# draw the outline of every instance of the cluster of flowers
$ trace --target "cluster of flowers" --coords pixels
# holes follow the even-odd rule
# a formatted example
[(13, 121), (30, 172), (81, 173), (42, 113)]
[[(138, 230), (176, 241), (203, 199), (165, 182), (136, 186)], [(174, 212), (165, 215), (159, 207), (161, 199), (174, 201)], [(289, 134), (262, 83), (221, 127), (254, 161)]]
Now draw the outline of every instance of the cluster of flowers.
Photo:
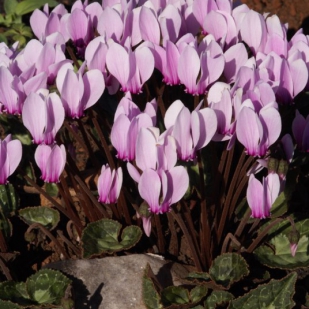
[[(64, 146), (55, 144), (55, 136), (66, 117), (78, 118), (99, 99), (106, 87), (110, 94), (116, 93), (120, 87), (125, 94), (117, 109), (111, 134), (111, 141), (117, 152), (118, 159), (135, 162), (138, 169), (129, 161), (126, 166), (132, 178), (137, 182), (141, 197), (148, 203), (150, 213), (164, 213), (170, 209), (170, 205), (180, 200), (188, 189), (189, 177), (184, 167), (176, 166), (177, 160), (196, 161), (196, 152), (207, 145), (211, 140), (220, 141), (229, 140), (228, 149), (232, 148), (236, 140), (243, 144), (248, 155), (262, 158), (259, 170), (265, 165), (270, 147), (281, 135), (281, 120), (277, 104), (292, 104), (295, 96), (305, 89), (309, 89), (308, 73), (309, 65), (309, 38), (299, 30), (289, 42), (287, 38), (287, 25), (281, 24), (277, 16), (262, 15), (242, 5), (232, 9), (232, 0), (147, 0), (137, 1), (104, 0), (102, 4), (79, 1), (75, 2), (70, 13), (60, 4), (50, 12), (46, 5), (43, 11), (35, 10), (29, 21), (38, 40), (31, 40), (24, 49), (18, 52), (16, 44), (9, 48), (4, 44), (0, 44), (0, 92), (1, 112), (22, 115), (23, 122), (32, 135), (34, 143), (39, 144), (34, 157), (42, 172), (42, 178), (49, 183), (58, 181), (66, 160)], [(156, 100), (147, 103), (145, 111), (141, 112), (131, 98), (131, 94), (140, 93), (145, 82), (152, 76), (155, 68), (161, 72), (165, 83), (169, 85), (184, 85), (186, 93), (196, 96), (207, 94), (208, 107), (202, 107), (203, 100), (192, 113), (180, 100), (173, 102), (166, 112), (164, 120), (165, 130), (161, 135), (156, 125)], [(263, 185), (251, 174), (247, 194), (253, 217), (265, 218), (269, 215), (271, 205), (284, 187), (284, 180), (275, 172), (263, 179)], [(122, 170), (112, 171), (104, 165), (98, 184), (101, 203), (116, 203), (122, 181)], [(6, 138), (1, 144), (1, 160), (6, 168), (1, 171), (2, 184), (18, 165), (17, 152), (21, 155), (21, 145)], [(297, 147), (303, 151), (309, 151), (309, 120), (297, 112), (292, 128)], [(70, 39), (75, 45), (79, 57), (86, 60), (76, 73), (71, 61), (65, 58), (65, 45)], [(294, 146), (292, 136), (285, 136), (282, 140), (288, 162), (292, 159)], [(149, 216), (144, 222), (145, 233), (150, 234), (150, 221)], [(59, 94), (50, 91), (55, 83)], [(10, 151), (14, 151), (16, 156), (11, 156)]]

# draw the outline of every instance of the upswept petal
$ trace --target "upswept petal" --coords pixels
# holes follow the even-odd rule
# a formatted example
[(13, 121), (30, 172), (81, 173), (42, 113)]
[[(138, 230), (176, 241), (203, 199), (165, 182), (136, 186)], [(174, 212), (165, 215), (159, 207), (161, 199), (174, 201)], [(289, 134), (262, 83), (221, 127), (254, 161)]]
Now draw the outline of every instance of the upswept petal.
[(245, 147), (247, 151), (248, 155), (256, 156), (256, 148), (259, 143), (259, 141), (262, 136), (260, 127), (261, 127), (260, 121), (256, 113), (251, 108), (247, 107), (243, 107), (239, 113), (237, 120), (236, 127), (236, 132), (237, 138)]
[(34, 76), (28, 80), (23, 84), (25, 94), (28, 95), (32, 92), (36, 92), (37, 91), (40, 89), (46, 89), (47, 87), (47, 74), (44, 72), (42, 72), (37, 75)]
[(267, 198), (265, 202), (265, 209), (266, 207), (268, 208), (267, 210), (269, 214), (272, 205), (275, 201), (279, 194), (281, 185), (279, 175), (275, 173), (271, 173), (264, 179), (264, 183), (263, 184), (265, 188), (266, 186)]
[(248, 59), (248, 54), (245, 47), (243, 43), (239, 43), (237, 44), (232, 46), (224, 53), (225, 63), (224, 70), (224, 74), (226, 78), (228, 83), (234, 82), (235, 81), (235, 77), (240, 67), (244, 65)]
[(97, 31), (98, 29), (99, 34), (106, 37), (106, 39), (112, 38), (113, 40), (118, 42), (122, 36), (124, 27), (123, 22), (118, 12), (112, 8), (110, 7), (106, 7), (99, 17)]
[(169, 41), (167, 41), (166, 46), (166, 66), (163, 73), (165, 75), (164, 78), (164, 82), (165, 82), (170, 85), (178, 85), (180, 82), (177, 72), (178, 63), (180, 55), (178, 49), (175, 44)]
[(22, 156), (22, 145), (20, 141), (16, 139), (17, 140), (12, 140), (7, 143), (7, 156), (9, 163), (9, 171), (8, 176), (9, 176), (15, 171), (21, 160)]
[(32, 14), (30, 18), (30, 25), (32, 30), (36, 37), (40, 40), (43, 38), (45, 30), (46, 25), (48, 18), (45, 13), (38, 9), (35, 9)]
[(200, 59), (198, 55), (196, 50), (191, 46), (187, 45), (184, 49), (181, 54), (179, 58), (178, 66), (178, 70), (177, 70), (180, 81), (186, 86), (186, 89), (189, 94), (196, 94), (197, 88), (196, 82), (198, 75), (200, 71)]
[(148, 204), (150, 209), (152, 213), (157, 213), (160, 211), (159, 200), (161, 188), (161, 181), (159, 176), (156, 171), (150, 169), (146, 169), (143, 173), (140, 178), (138, 185), (139, 192), (141, 196)]
[(186, 169), (182, 166), (178, 166), (174, 167), (166, 173), (168, 180), (169, 188), (172, 192), (171, 198), (169, 202), (170, 205), (176, 203), (183, 197), (187, 190), (189, 185), (189, 177)]
[(127, 162), (127, 168), (128, 172), (133, 180), (138, 183), (140, 180), (140, 176), (141, 176), (137, 169), (129, 162)]
[(304, 89), (308, 82), (308, 70), (306, 66), (306, 63), (301, 59), (299, 59), (289, 64), (290, 71), (293, 84), (293, 97), (294, 97)]
[[(58, 88), (60, 92), (63, 105), (65, 109), (67, 115), (71, 117), (77, 117), (76, 113), (79, 109), (80, 101), (80, 95), (78, 90), (80, 85), (78, 78), (76, 74), (73, 70), (67, 69), (66, 72), (61, 91), (60, 90), (59, 88)], [(73, 88), (76, 91), (72, 91)], [(58, 82), (57, 85), (58, 87)]]
[(48, 160), (52, 150), (51, 146), (42, 144), (40, 146), (39, 144), (35, 152), (35, 159), (36, 163), (40, 169), (41, 171), (41, 177), (44, 181), (46, 178), (46, 169)]
[(248, 186), (247, 191), (247, 198), (248, 204), (251, 209), (252, 212), (251, 217), (256, 218), (260, 218), (260, 219), (264, 218), (269, 214), (265, 214), (264, 204), (263, 193), (263, 187), (261, 183), (255, 178), (254, 174), (251, 174), (249, 178)]
[(66, 154), (65, 150), (64, 145), (54, 145), (52, 149), (49, 157), (47, 162), (46, 171), (46, 177), (43, 181), (48, 182), (54, 183), (59, 182), (59, 178), (64, 168), (66, 160)]
[(176, 120), (178, 116), (178, 115), (184, 106), (184, 104), (179, 100), (175, 100), (166, 111), (164, 119), (164, 123), (165, 127), (167, 130), (171, 127), (175, 125)]
[(94, 105), (99, 99), (102, 95), (104, 91), (105, 87), (105, 84), (104, 79), (102, 74), (99, 70), (95, 69), (94, 70), (90, 70), (85, 73), (82, 78), (83, 79), (84, 87), (84, 93), (81, 101), (83, 106), (84, 106), (84, 110)]
[(103, 37), (101, 36), (100, 36), (91, 41), (88, 45), (85, 52), (85, 60), (87, 61), (87, 65), (88, 69), (99, 69), (102, 73), (107, 71), (106, 70), (105, 66), (106, 62), (106, 56), (108, 49), (108, 47)]
[(204, 20), (203, 24), (202, 24), (204, 32), (212, 34), (217, 42), (221, 42), (220, 41), (222, 38), (224, 43), (225, 41), (228, 29), (227, 26), (227, 22), (225, 18), (220, 12), (216, 11), (211, 11)]
[(6, 183), (7, 182), (7, 178), (9, 175), (10, 170), (9, 163), (8, 155), (7, 150), (7, 144), (5, 140), (3, 141), (0, 140), (0, 162), (1, 166), (0, 173), (0, 183), (1, 185)]
[(260, 110), (259, 117), (263, 127), (263, 141), (260, 142), (266, 142), (266, 146), (267, 148), (270, 146), (278, 139), (281, 132), (282, 123), (281, 122), (281, 117), (279, 113), (275, 108), (267, 106), (265, 106)]
[(99, 198), (99, 202), (105, 203), (109, 204), (109, 194), (112, 182), (112, 176), (111, 169), (107, 166), (103, 165), (101, 169), (101, 173), (98, 179), (97, 187), (98, 189)]
[(173, 133), (173, 135), (176, 141), (178, 155), (181, 160), (185, 160), (186, 161), (190, 159), (191, 159), (193, 145), (192, 144), (192, 139), (190, 129), (191, 131), (191, 124), (189, 120), (191, 117), (189, 109), (185, 107), (184, 106), (178, 115), (174, 126)]
[(203, 108), (197, 112), (193, 111), (191, 115), (191, 127), (193, 142), (195, 150), (199, 150), (207, 145), (213, 137), (217, 130), (217, 126), (218, 124), (216, 114), (211, 108)]
[(45, 43), (41, 52), (36, 62), (36, 67), (37, 71), (36, 74), (43, 72), (49, 73), (48, 72), (48, 67), (55, 62), (55, 48), (49, 43)]
[(154, 58), (150, 50), (146, 46), (144, 47), (138, 48), (135, 50), (136, 62), (138, 69), (139, 67), (139, 72), (141, 84), (142, 85), (150, 78), (153, 72), (154, 68)]
[(46, 127), (47, 121), (47, 113), (46, 104), (44, 100), (39, 94), (31, 92), (25, 101), (23, 106), (22, 113), (23, 123), (25, 127), (29, 130), (33, 138), (33, 142), (37, 144), (41, 144), (44, 140), (44, 132)]
[(117, 151), (117, 157), (120, 159), (126, 160), (127, 158), (127, 139), (128, 131), (130, 126), (130, 122), (126, 115), (122, 114), (117, 117), (117, 118), (114, 122), (111, 132), (111, 140), (112, 144)]
[(106, 57), (106, 64), (109, 71), (114, 77), (116, 77), (120, 84), (121, 84), (122, 88), (126, 88), (127, 81), (131, 78), (130, 69), (129, 56), (126, 50), (120, 45), (116, 43), (112, 43), (107, 52)]
[(66, 24), (66, 28), (69, 34), (71, 39), (75, 42), (78, 42), (87, 38), (89, 29), (89, 21), (87, 16), (85, 12), (80, 9), (76, 9), (71, 12)]
[(146, 128), (141, 128), (141, 129), (138, 134), (138, 136), (136, 142), (136, 165), (143, 171), (147, 169), (151, 169), (155, 170), (157, 165), (157, 147), (156, 143), (157, 143), (156, 139), (152, 132), (150, 131)]
[(160, 29), (159, 24), (154, 12), (149, 8), (142, 6), (140, 11), (139, 18), (139, 25), (141, 36), (144, 41), (149, 41), (155, 44), (159, 45), (160, 43)]

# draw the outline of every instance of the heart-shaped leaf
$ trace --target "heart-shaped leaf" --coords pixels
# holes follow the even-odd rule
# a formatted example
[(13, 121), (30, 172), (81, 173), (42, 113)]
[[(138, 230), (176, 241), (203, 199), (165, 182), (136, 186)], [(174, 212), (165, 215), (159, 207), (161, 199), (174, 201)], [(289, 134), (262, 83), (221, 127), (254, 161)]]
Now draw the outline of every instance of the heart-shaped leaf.
[(215, 309), (217, 305), (222, 305), (220, 304), (226, 303), (234, 299), (234, 296), (230, 293), (226, 291), (222, 291), (216, 290), (211, 293), (211, 294), (204, 303), (204, 305), (205, 309)]
[(167, 306), (175, 304), (186, 304), (190, 302), (189, 294), (188, 290), (180, 286), (170, 286), (162, 290), (161, 297), (162, 301), (165, 306)]
[(206, 282), (211, 280), (211, 278), (209, 274), (205, 272), (192, 272), (187, 275), (186, 279), (191, 280), (197, 279), (202, 281), (206, 281)]
[(297, 273), (292, 273), (287, 276), (281, 280), (272, 280), (267, 284), (263, 285), (259, 285), (256, 289), (252, 290), (248, 293), (243, 296), (236, 299), (237, 300), (232, 300), (228, 308), (231, 309), (260, 309), (264, 308), (281, 309), (288, 309), (292, 308), (295, 304), (292, 299), (295, 291), (295, 284), (297, 277)]
[(190, 292), (190, 298), (192, 303), (196, 303), (200, 301), (207, 295), (208, 289), (205, 285), (197, 285), (199, 286), (195, 286)]
[(147, 309), (159, 309), (163, 308), (163, 307), (160, 301), (160, 296), (158, 292), (156, 290), (154, 284), (151, 279), (150, 277), (149, 279), (148, 272), (152, 270), (151, 269), (149, 264), (147, 264), (146, 269), (145, 269), (142, 281), (142, 295), (143, 301)]
[[(276, 268), (289, 269), (295, 269), (305, 267), (307, 267), (309, 262), (309, 256), (308, 252), (309, 242), (309, 219), (302, 220), (298, 221), (295, 220), (295, 228), (299, 233), (300, 238), (299, 239), (295, 256), (293, 257), (291, 253), (290, 246), (289, 235), (292, 230), (291, 222), (287, 219), (282, 221), (271, 229), (269, 232), (269, 238), (267, 241), (268, 245), (262, 245), (257, 248), (254, 252), (255, 257), (262, 263), (270, 267)], [(262, 229), (266, 227), (267, 223)]]
[(24, 306), (33, 304), (33, 303), (30, 299), (26, 289), (26, 284), (23, 282), (6, 281), (1, 283), (0, 284), (0, 299), (5, 300), (9, 300), (20, 305)]
[(103, 253), (103, 252), (110, 253), (129, 249), (135, 245), (140, 239), (142, 235), (142, 230), (137, 226), (129, 226), (123, 229), (121, 236), (121, 241), (118, 240), (119, 235), (122, 225), (116, 221), (109, 219), (104, 218), (104, 219), (91, 223), (85, 228), (82, 234), (83, 249), (84, 253), (84, 259), (94, 255), (99, 255)]
[(238, 281), (245, 276), (249, 274), (248, 266), (246, 262), (242, 257), (242, 256), (236, 253), (226, 253), (217, 257), (213, 262), (209, 270), (209, 273), (211, 277), (216, 283), (225, 287), (229, 287), (233, 283)]
[(0, 308), (3, 309), (21, 309), (23, 308), (9, 301), (6, 301), (0, 300)]
[(28, 224), (30, 225), (34, 223), (38, 223), (42, 225), (48, 229), (51, 230), (56, 227), (59, 222), (60, 218), (59, 212), (56, 210), (49, 207), (41, 206), (38, 206), (34, 207), (28, 207), (23, 209), (19, 211), (19, 214), (24, 221)]
[(17, 209), (19, 205), (19, 200), (16, 192), (12, 184), (8, 184), (4, 185), (0, 185), (0, 206), (2, 211), (6, 218), (7, 217), (8, 217), (14, 214), (14, 213)]
[(30, 297), (34, 301), (39, 304), (50, 304), (59, 305), (61, 304), (61, 300), (65, 295), (67, 289), (71, 283), (71, 280), (69, 279), (59, 271), (48, 269), (43, 269), (28, 278), (26, 282), (27, 290)]

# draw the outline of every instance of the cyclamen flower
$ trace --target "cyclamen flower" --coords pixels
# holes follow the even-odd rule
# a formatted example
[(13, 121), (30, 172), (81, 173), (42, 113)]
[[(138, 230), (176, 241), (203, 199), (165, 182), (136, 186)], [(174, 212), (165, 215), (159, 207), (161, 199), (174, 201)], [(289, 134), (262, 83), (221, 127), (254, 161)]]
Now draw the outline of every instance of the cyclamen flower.
[(63, 105), (67, 116), (73, 118), (79, 118), (83, 116), (84, 110), (90, 107), (96, 103), (99, 99), (103, 93), (105, 86), (104, 79), (102, 74), (98, 69), (90, 70), (83, 74), (85, 67), (85, 63), (80, 67), (79, 71), (75, 73), (72, 66), (67, 67), (67, 66), (61, 68), (58, 73), (56, 80), (57, 87), (60, 93)]
[(146, 107), (144, 112), (141, 112), (137, 105), (132, 101), (130, 93), (128, 93), (120, 102), (117, 108), (114, 119), (114, 123), (111, 132), (111, 139), (112, 145), (116, 148), (117, 152), (117, 158), (122, 159), (120, 160), (130, 161), (135, 159), (135, 154), (136, 140), (139, 130), (143, 127), (147, 127), (154, 126), (156, 122), (156, 114), (157, 104), (155, 100), (147, 103)]
[(23, 123), (30, 132), (33, 138), (33, 142), (37, 144), (45, 143), (46, 144), (50, 144), (54, 143), (56, 134), (61, 127), (65, 118), (65, 114), (63, 106), (61, 101), (59, 97), (56, 93), (52, 93), (45, 97), (42, 94), (32, 93), (26, 99), (23, 107), (22, 114)]
[(111, 169), (108, 164), (104, 165), (103, 165), (101, 170), (101, 174), (98, 179), (98, 184), (99, 202), (101, 202), (107, 204), (111, 204), (116, 203), (119, 196), (123, 180), (123, 175), (122, 170), (120, 167), (116, 170), (111, 171)]
[(59, 178), (64, 169), (66, 161), (66, 153), (64, 145), (59, 146), (55, 144), (54, 146), (40, 144), (37, 148), (35, 152), (35, 160), (37, 164), (41, 171), (41, 177), (44, 182), (52, 183), (56, 183), (60, 181)]
[(236, 130), (236, 134), (239, 141), (245, 146), (247, 154), (253, 156), (264, 156), (269, 148), (278, 138), (280, 134), (281, 130), (281, 118), (279, 113), (272, 105), (267, 105), (260, 110), (259, 115), (251, 108), (246, 106), (242, 107), (237, 118)]
[(171, 135), (175, 138), (176, 141), (178, 157), (182, 160), (188, 161), (196, 159), (196, 151), (206, 146), (213, 137), (217, 129), (217, 118), (215, 112), (209, 108), (200, 109), (201, 103), (198, 106), (191, 114), (189, 110), (180, 100), (176, 100), (167, 110), (165, 116), (164, 121), (166, 129), (173, 127)]
[(262, 219), (270, 216), (270, 212), (272, 204), (274, 203), (280, 192), (280, 180), (278, 174), (272, 173), (263, 178), (262, 183), (255, 178), (254, 174), (250, 175), (248, 184), (247, 193), (247, 200), (252, 212), (252, 217)]
[(19, 164), (21, 160), (22, 154), (22, 146), (20, 141), (18, 140), (11, 140), (11, 135), (8, 135), (4, 140), (0, 140), (0, 184), (2, 185), (7, 183), (7, 179), (15, 170)]

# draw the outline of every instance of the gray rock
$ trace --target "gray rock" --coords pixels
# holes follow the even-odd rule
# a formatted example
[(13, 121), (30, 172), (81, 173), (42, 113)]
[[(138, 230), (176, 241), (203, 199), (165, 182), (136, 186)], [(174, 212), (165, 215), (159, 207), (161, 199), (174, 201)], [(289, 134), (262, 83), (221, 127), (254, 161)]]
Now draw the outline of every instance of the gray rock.
[(142, 298), (142, 277), (147, 263), (149, 263), (160, 284), (164, 287), (183, 284), (182, 280), (191, 270), (180, 264), (165, 260), (160, 256), (144, 254), (132, 254), (134, 255), (111, 257), (106, 257), (101, 259), (83, 260), (69, 260), (61, 261), (47, 265), (44, 267), (60, 270), (73, 280), (73, 289), (76, 306), (75, 309), (128, 309), (132, 308), (137, 309), (145, 309)]

